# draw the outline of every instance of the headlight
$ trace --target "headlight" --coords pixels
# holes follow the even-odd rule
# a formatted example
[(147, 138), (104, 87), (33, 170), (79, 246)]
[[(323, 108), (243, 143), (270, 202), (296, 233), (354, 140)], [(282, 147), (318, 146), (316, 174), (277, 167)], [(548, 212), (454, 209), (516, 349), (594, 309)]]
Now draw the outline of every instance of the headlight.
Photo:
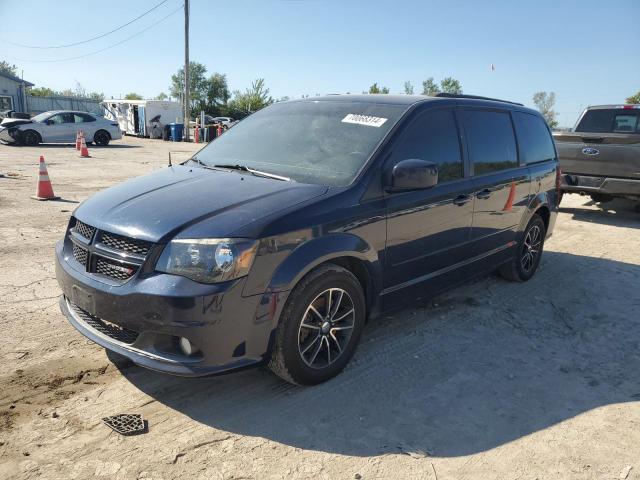
[(217, 283), (239, 278), (248, 274), (257, 248), (257, 241), (246, 239), (173, 239), (165, 248), (156, 265), (157, 271), (184, 276), (198, 282), (205, 283)]

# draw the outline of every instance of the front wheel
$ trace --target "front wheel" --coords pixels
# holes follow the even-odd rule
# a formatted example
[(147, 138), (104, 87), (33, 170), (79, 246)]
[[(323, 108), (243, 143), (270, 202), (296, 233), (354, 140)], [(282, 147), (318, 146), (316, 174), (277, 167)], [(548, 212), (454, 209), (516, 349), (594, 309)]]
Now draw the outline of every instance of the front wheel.
[(27, 146), (35, 146), (39, 144), (41, 140), (40, 136), (36, 131), (30, 130), (26, 130), (22, 135), (22, 143)]
[(507, 280), (523, 282), (528, 280), (535, 274), (540, 262), (543, 250), (546, 231), (544, 222), (540, 216), (535, 214), (525, 230), (522, 240), (518, 246), (515, 258), (510, 262), (502, 266), (499, 271), (501, 275)]
[(274, 373), (292, 383), (302, 385), (312, 385), (324, 382), (342, 371), (355, 351), (365, 322), (366, 308), (362, 287), (356, 277), (349, 271), (337, 265), (329, 264), (320, 267), (308, 274), (293, 290), (282, 313), (269, 366)]

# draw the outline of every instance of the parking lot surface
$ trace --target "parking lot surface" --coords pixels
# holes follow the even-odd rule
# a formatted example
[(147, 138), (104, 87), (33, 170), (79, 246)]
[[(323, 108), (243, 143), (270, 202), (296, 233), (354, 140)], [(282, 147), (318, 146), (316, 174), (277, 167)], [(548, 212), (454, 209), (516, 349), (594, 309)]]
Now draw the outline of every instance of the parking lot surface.
[[(79, 158), (72, 146), (0, 147), (0, 324), (3, 334), (0, 349), (0, 478), (81, 479), (99, 477), (118, 479), (355, 479), (640, 479), (640, 218), (631, 202), (615, 201), (601, 206), (576, 195), (565, 195), (553, 237), (547, 242), (539, 272), (525, 284), (508, 283), (495, 276), (480, 279), (422, 304), (369, 323), (359, 348), (343, 375), (311, 389), (286, 384), (263, 368), (214, 378), (184, 379), (162, 375), (133, 366), (121, 370), (112, 365), (101, 348), (85, 339), (69, 325), (58, 309), (59, 290), (54, 275), (54, 249), (76, 204), (98, 191), (132, 177), (166, 167), (170, 150), (175, 163), (198, 149), (198, 145), (126, 138), (106, 148), (90, 148), (92, 159)], [(120, 413), (141, 413), (149, 423), (148, 434), (122, 438), (100, 422), (103, 417)], [(38, 157), (43, 153), (58, 201), (40, 202), (28, 198), (35, 193)]]

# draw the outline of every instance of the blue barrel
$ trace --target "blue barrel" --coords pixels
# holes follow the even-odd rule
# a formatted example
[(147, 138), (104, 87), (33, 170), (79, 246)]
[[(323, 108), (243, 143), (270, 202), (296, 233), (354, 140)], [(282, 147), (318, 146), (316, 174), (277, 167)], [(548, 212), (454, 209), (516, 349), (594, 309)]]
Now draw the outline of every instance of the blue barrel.
[(180, 123), (170, 123), (169, 125), (168, 123), (170, 130), (170, 140), (176, 142), (178, 142), (182, 141), (183, 135), (183, 131), (184, 125)]

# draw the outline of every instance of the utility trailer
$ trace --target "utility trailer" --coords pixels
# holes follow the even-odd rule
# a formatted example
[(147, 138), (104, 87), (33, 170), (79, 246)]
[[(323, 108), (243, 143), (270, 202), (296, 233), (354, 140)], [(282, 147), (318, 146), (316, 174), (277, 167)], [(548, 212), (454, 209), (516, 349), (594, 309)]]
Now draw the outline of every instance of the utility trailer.
[(181, 103), (172, 101), (111, 99), (101, 102), (105, 112), (104, 117), (110, 120), (117, 121), (123, 134), (161, 139), (164, 126), (170, 123), (182, 123), (183, 116)]

